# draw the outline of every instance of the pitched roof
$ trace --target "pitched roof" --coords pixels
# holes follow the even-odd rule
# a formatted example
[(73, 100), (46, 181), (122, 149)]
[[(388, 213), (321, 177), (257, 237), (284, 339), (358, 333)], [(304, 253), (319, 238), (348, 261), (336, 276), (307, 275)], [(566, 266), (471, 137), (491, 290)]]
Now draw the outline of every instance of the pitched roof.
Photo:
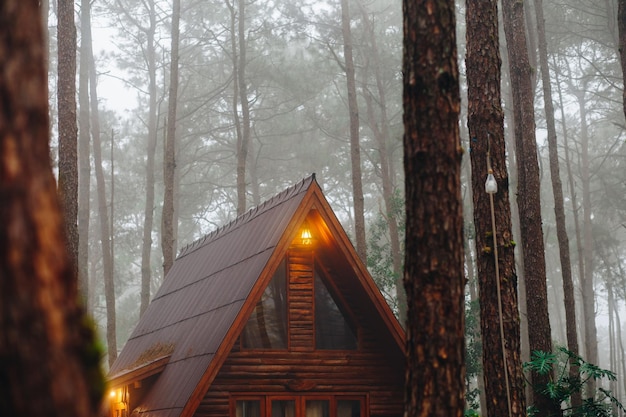
[[(241, 329), (292, 240), (299, 226), (313, 209), (331, 226), (329, 230), (320, 230), (321, 237), (339, 234), (342, 247), (351, 245), (312, 175), (182, 250), (157, 293), (110, 370), (109, 379), (113, 387), (123, 385), (137, 376), (143, 377), (162, 372), (142, 402), (139, 411), (145, 416), (172, 417), (191, 415), (201, 400), (239, 334)], [(371, 299), (399, 345), (403, 344), (402, 331), (370, 278), (361, 284)], [(367, 275), (365, 267), (354, 258), (350, 263), (352, 268), (359, 268)]]

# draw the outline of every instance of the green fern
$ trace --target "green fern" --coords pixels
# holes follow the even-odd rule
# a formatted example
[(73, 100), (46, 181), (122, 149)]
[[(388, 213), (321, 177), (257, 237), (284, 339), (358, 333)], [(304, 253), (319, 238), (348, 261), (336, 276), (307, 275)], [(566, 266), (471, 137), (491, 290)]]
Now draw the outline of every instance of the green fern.
[[(614, 372), (599, 367), (586, 361), (582, 357), (560, 346), (555, 353), (538, 351), (532, 352), (531, 361), (524, 364), (524, 369), (543, 375), (550, 375), (549, 382), (542, 386), (534, 385), (532, 389), (547, 396), (558, 405), (571, 404), (571, 396), (575, 393), (583, 391), (583, 387), (588, 380), (604, 380), (613, 381), (617, 379)], [(610, 391), (599, 387), (596, 394), (584, 400), (581, 406), (574, 408), (570, 407), (563, 410), (564, 416), (589, 417), (611, 417), (615, 407), (626, 412), (624, 407)], [(578, 375), (569, 376), (569, 366), (575, 366), (578, 370)], [(527, 410), (528, 416), (533, 416), (537, 411), (535, 407), (531, 405)]]

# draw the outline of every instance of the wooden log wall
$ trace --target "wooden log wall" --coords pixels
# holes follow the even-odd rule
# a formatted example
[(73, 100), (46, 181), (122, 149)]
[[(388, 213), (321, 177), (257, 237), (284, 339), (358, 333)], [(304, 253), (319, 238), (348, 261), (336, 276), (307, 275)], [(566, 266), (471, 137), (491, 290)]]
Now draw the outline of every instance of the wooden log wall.
[(230, 398), (234, 395), (283, 395), (296, 396), (345, 394), (364, 397), (369, 417), (400, 417), (403, 413), (404, 381), (404, 357), (393, 341), (381, 338), (379, 326), (368, 326), (368, 320), (362, 308), (351, 309), (351, 315), (357, 319), (359, 345), (358, 349), (349, 351), (315, 350), (314, 303), (313, 296), (314, 256), (313, 251), (299, 249), (289, 251), (287, 266), (289, 275), (288, 296), (290, 300), (289, 323), (289, 349), (280, 351), (274, 350), (242, 350), (237, 341), (195, 414), (195, 417), (230, 417)]

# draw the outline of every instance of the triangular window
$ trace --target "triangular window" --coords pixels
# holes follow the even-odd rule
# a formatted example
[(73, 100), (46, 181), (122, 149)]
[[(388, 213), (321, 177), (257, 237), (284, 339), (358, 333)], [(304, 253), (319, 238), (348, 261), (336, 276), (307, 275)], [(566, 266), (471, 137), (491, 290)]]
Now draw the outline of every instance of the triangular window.
[(287, 290), (286, 267), (285, 260), (279, 266), (273, 277), (251, 315), (244, 329), (241, 340), (242, 347), (246, 348), (261, 349), (287, 349)]
[(335, 299), (317, 270), (316, 269), (314, 286), (315, 290), (315, 339), (316, 349), (337, 350), (353, 350), (357, 349), (357, 343), (356, 332), (339, 307)]

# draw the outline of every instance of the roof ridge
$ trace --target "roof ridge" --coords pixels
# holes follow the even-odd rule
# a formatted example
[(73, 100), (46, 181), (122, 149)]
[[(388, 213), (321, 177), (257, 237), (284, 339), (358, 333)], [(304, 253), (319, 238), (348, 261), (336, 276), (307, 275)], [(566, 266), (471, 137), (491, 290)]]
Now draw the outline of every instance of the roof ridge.
[(249, 209), (249, 210), (222, 226), (221, 226), (182, 248), (177, 257), (177, 259), (181, 258), (193, 252), (207, 244), (227, 234), (241, 225), (245, 224), (270, 209), (294, 197), (304, 190), (306, 191), (312, 183), (316, 181), (315, 172), (309, 176), (304, 178), (297, 183), (291, 186), (258, 205)]

